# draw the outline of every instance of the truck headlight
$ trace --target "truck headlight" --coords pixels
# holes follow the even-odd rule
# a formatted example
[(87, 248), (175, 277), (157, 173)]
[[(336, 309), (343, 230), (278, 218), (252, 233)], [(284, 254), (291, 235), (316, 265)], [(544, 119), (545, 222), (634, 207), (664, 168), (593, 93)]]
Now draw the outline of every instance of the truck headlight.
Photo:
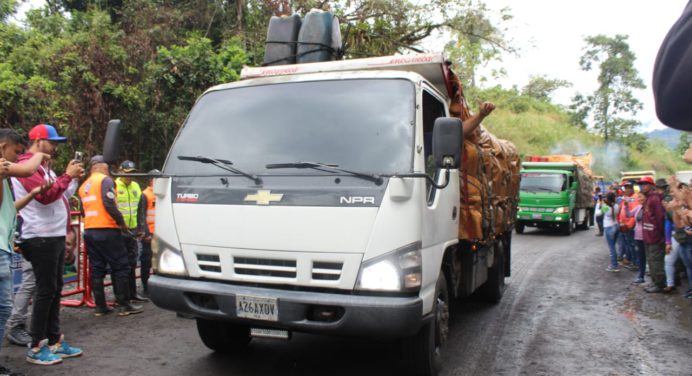
[(562, 214), (569, 213), (569, 207), (559, 207), (561, 208), (556, 208), (554, 211), (555, 214)]
[(415, 291), (420, 288), (422, 281), (422, 271), (421, 242), (415, 242), (362, 264), (356, 284), (356, 290), (379, 291), (392, 291), (396, 292), (409, 291)]
[(155, 273), (160, 274), (170, 274), (174, 275), (187, 276), (187, 271), (185, 265), (184, 259), (180, 250), (175, 249), (174, 247), (163, 241), (154, 234), (152, 241), (153, 268)]

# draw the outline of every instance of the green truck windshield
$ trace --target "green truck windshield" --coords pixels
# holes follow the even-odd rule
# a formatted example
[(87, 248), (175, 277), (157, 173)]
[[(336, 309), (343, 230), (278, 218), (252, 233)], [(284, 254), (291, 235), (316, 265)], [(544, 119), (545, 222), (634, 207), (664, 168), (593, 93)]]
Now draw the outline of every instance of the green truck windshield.
[(560, 192), (566, 190), (566, 176), (560, 173), (538, 172), (524, 172), (522, 175), (520, 190), (526, 192)]
[[(232, 162), (233, 167), (250, 174), (296, 174), (297, 169), (267, 169), (267, 165), (279, 163), (316, 162), (335, 165), (348, 170), (381, 174), (408, 172), (412, 171), (415, 115), (415, 87), (410, 81), (398, 79), (354, 79), (287, 83), (234, 88), (210, 92), (202, 96), (191, 112), (170, 153), (164, 172), (169, 174), (194, 175), (219, 174), (219, 168), (210, 164), (193, 163), (188, 160), (179, 160), (178, 156), (202, 156)], [(329, 173), (318, 169), (301, 169), (300, 174), (322, 174)]]

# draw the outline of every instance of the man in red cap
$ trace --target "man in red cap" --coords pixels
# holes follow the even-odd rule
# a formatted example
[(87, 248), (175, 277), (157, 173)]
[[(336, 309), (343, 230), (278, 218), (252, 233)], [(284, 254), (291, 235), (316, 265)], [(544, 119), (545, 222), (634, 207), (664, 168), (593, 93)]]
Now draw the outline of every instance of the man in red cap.
[[(68, 199), (74, 194), (78, 186), (78, 179), (85, 173), (81, 162), (71, 160), (68, 165), (64, 174), (58, 177), (48, 163), (44, 163), (33, 175), (25, 178), (13, 178), (13, 186), (15, 197), (23, 197), (34, 189), (48, 183), (52, 186), (39, 194), (26, 206), (19, 213), (22, 219), (20, 242), (20, 247), (26, 260), (32, 264), (36, 280), (36, 292), (33, 301), (31, 332), (32, 341), (26, 359), (30, 363), (44, 365), (60, 363), (62, 358), (82, 355), (82, 351), (69, 345), (61, 334), (59, 317), (66, 232), (69, 215)], [(38, 124), (28, 132), (31, 145), (28, 152), (19, 157), (18, 164), (26, 163), (36, 153), (44, 153), (52, 156), (56, 154), (58, 144), (66, 141), (65, 137), (59, 136), (55, 128), (48, 124)]]
[(645, 291), (649, 293), (662, 293), (666, 283), (665, 278), (664, 264), (665, 250), (665, 233), (664, 229), (665, 217), (665, 208), (663, 207), (661, 194), (655, 191), (655, 183), (652, 177), (647, 176), (638, 181), (641, 190), (647, 198), (643, 210), (642, 224), (643, 230), (643, 240), (645, 247), (647, 261), (650, 267), (650, 273), (652, 280), (652, 284)]

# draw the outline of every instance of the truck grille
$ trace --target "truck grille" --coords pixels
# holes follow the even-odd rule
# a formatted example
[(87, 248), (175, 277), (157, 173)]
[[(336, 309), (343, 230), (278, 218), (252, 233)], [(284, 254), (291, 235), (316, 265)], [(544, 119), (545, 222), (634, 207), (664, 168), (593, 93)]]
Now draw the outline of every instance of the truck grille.
[(222, 271), (220, 259), (218, 255), (197, 254), (197, 259), (200, 270), (217, 273), (221, 273)]
[(234, 257), (234, 269), (235, 273), (240, 275), (263, 276), (272, 277), (295, 278), (297, 273), (296, 260), (267, 259), (239, 257)]
[(317, 262), (317, 261), (313, 263), (312, 274), (312, 280), (320, 280), (335, 281), (340, 279), (343, 265), (343, 263), (339, 262)]

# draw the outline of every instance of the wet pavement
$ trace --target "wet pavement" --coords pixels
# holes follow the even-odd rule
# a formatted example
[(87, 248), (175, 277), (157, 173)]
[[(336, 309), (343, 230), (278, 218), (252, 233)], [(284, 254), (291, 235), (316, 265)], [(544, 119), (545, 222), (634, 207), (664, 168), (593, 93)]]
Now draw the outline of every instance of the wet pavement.
[[(608, 253), (604, 237), (594, 237), (595, 231), (579, 231), (568, 237), (528, 228), (523, 235), (514, 235), (513, 244), (512, 273), (503, 299), (497, 306), (465, 298), (452, 306), (451, 329), (448, 346), (443, 358), (443, 375), (692, 375), (692, 301), (681, 295), (687, 288), (686, 282), (673, 295), (646, 294), (642, 287), (629, 285), (634, 273), (625, 269), (618, 273), (607, 273)], [(24, 360), (25, 349), (4, 342), (0, 362), (28, 375), (196, 375), (377, 375), (406, 374), (395, 342), (297, 334), (289, 341), (253, 340), (247, 351), (231, 356), (217, 355), (205, 348), (198, 338), (194, 321), (179, 318), (148, 303), (144, 314), (123, 318), (111, 316), (96, 319), (87, 308), (62, 308), (63, 329), (70, 343), (85, 349), (84, 357), (66, 360), (63, 364), (45, 367), (26, 364)]]

